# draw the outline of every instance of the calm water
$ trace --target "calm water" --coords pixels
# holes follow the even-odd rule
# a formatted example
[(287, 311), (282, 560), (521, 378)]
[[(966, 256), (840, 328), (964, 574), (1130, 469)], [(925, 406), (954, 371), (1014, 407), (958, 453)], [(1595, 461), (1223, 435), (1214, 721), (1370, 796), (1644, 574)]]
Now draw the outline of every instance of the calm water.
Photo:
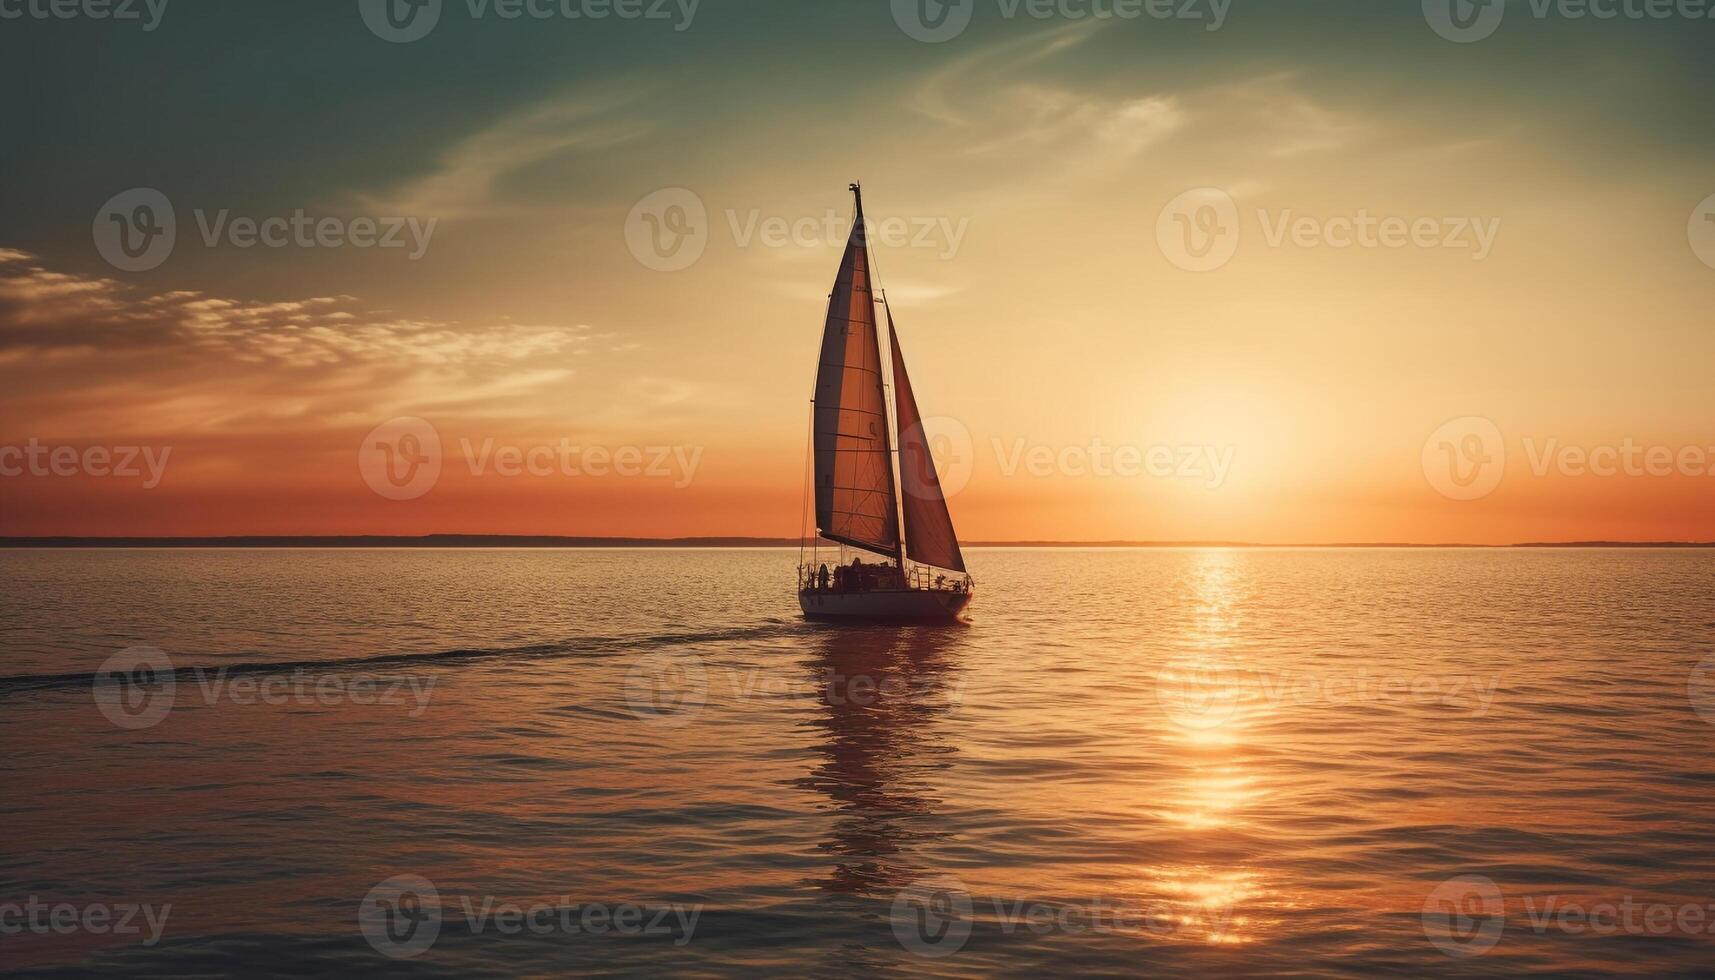
[[(1715, 963), (1715, 553), (1658, 551), (987, 551), (971, 556), (981, 590), (966, 627), (847, 629), (802, 623), (789, 590), (795, 553), (780, 551), (0, 551), (7, 589), (0, 596), (0, 814), (0, 953), (8, 969), (185, 973), (330, 970), (466, 974), (578, 972), (981, 974), (1499, 974), (1533, 970), (1696, 975)], [(137, 646), (155, 647), (160, 673), (104, 673), (110, 657)]]

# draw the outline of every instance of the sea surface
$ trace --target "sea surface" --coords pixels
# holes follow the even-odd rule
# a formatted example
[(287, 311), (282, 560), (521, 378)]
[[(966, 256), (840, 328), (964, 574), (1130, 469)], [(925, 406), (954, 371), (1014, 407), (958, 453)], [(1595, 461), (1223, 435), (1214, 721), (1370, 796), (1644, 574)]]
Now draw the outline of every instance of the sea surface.
[(1522, 972), (1710, 976), (1715, 957), (1715, 552), (1685, 550), (990, 550), (969, 553), (979, 590), (966, 625), (846, 628), (802, 621), (792, 591), (795, 552), (778, 550), (123, 550), (0, 551), (0, 968), (30, 972), (717, 975), (1508, 975)]

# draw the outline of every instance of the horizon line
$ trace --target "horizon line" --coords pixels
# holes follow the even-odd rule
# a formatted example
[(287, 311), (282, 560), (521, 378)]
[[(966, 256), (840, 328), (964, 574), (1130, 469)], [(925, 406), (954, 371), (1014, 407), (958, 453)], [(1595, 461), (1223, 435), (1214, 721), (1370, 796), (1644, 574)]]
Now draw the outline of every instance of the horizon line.
[[(357, 548), (398, 547), (634, 548), (784, 548), (808, 546), (813, 539), (734, 535), (666, 537), (436, 533), (421, 535), (219, 535), (197, 536), (0, 536), (0, 549), (103, 548)], [(1452, 542), (1296, 542), (1284, 543), (1212, 540), (1072, 540), (1028, 539), (964, 542), (966, 548), (1346, 548), (1500, 549), (1515, 548), (1637, 548), (1682, 549), (1715, 548), (1715, 542), (1586, 540), (1483, 544)]]

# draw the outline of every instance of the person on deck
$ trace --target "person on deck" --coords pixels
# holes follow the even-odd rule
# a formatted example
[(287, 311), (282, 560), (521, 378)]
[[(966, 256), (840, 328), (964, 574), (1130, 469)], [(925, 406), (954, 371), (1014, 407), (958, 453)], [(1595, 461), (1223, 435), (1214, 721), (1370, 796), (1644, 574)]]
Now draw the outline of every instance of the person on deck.
[(817, 581), (819, 590), (825, 592), (829, 590), (830, 578), (830, 573), (827, 565), (824, 562), (820, 567), (817, 577)]

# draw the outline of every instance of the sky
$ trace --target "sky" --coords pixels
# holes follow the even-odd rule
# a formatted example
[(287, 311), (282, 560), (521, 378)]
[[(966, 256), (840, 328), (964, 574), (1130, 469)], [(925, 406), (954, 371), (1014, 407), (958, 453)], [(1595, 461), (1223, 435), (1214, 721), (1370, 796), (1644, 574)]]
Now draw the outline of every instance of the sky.
[(1488, 8), (1361, 2), (899, 0), (641, 2), (450, 0), (389, 22), (378, 2), (137, 1), (122, 20), (31, 0), (0, 1), (0, 272), (0, 535), (494, 534), (794, 536), (801, 526), (810, 394), (826, 300), (861, 180), (876, 258), (961, 537), (974, 540), (1502, 543), (1577, 540), (1715, 540), (1715, 112), (1712, 8), (1594, 0), (1604, 19), (1546, 0)]

